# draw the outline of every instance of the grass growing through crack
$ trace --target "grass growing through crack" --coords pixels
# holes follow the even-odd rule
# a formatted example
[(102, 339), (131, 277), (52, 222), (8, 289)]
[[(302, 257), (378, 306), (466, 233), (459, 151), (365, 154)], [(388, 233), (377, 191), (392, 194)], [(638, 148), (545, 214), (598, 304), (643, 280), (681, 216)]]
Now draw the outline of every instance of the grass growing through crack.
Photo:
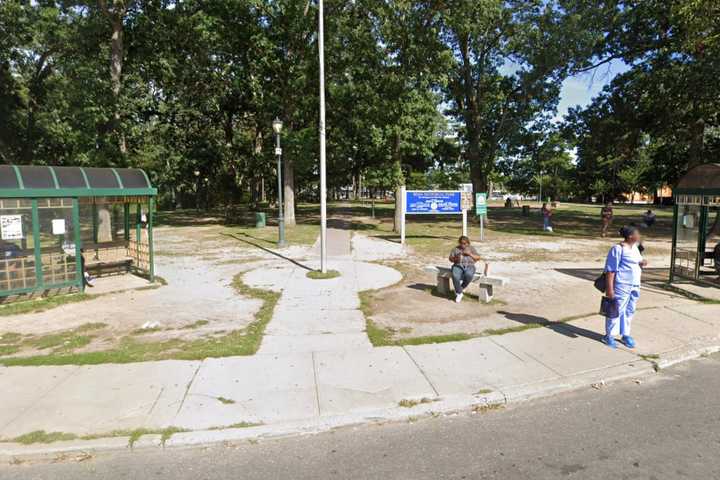
[(271, 291), (252, 288), (243, 283), (239, 273), (233, 280), (232, 286), (239, 295), (262, 300), (262, 305), (255, 315), (254, 321), (245, 327), (220, 336), (190, 340), (174, 339), (153, 342), (139, 340), (130, 335), (121, 339), (116, 347), (106, 350), (90, 352), (73, 352), (72, 350), (87, 341), (86, 335), (77, 336), (77, 330), (70, 331), (76, 336), (71, 339), (63, 336), (69, 333), (56, 334), (64, 337), (58, 338), (44, 339), (41, 344), (49, 348), (54, 345), (58, 349), (49, 354), (20, 357), (0, 357), (0, 364), (8, 366), (72, 365), (84, 365), (110, 363), (125, 363), (171, 359), (188, 360), (200, 360), (206, 358), (245, 355), (253, 355), (259, 348), (265, 328), (271, 319), (275, 307), (280, 297), (280, 293)]
[(434, 402), (434, 400), (426, 397), (419, 399), (402, 399), (397, 405), (404, 408), (411, 408), (421, 404), (425, 404)]
[(215, 398), (220, 402), (220, 403), (228, 405), (229, 404), (234, 404), (236, 403), (235, 400), (234, 400), (220, 396)]
[(46, 432), (43, 430), (38, 430), (14, 438), (9, 441), (26, 445), (41, 443), (52, 443), (60, 441), (68, 441), (78, 439), (77, 435), (71, 433), (59, 432)]
[(316, 270), (312, 270), (307, 272), (306, 276), (311, 279), (319, 280), (330, 279), (336, 278), (340, 276), (340, 273), (336, 270), (329, 270), (324, 273), (321, 271)]

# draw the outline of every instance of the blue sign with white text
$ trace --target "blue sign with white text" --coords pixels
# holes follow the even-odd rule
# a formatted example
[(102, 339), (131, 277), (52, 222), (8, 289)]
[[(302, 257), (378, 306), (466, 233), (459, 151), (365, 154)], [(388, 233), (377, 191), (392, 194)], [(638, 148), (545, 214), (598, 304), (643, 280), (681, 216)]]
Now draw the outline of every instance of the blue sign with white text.
[(458, 214), (462, 213), (461, 204), (461, 193), (458, 191), (406, 191), (406, 214)]

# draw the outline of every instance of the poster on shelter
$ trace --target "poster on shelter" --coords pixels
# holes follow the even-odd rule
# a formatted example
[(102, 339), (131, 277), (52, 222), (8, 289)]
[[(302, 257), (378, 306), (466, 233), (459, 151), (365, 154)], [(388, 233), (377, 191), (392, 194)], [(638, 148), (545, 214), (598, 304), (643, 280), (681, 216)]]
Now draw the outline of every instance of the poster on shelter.
[(22, 215), (2, 215), (0, 218), (0, 235), (3, 240), (15, 240), (23, 238), (22, 219)]
[(52, 222), (52, 234), (55, 235), (63, 235), (66, 233), (66, 229), (65, 220), (63, 219), (53, 219)]

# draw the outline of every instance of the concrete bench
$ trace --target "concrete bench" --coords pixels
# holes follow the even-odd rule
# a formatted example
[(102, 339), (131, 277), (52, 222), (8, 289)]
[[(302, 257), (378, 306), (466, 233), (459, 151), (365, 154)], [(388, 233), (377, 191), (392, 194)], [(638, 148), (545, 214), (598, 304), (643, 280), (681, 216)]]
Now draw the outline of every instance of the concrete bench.
[[(479, 300), (487, 304), (492, 300), (494, 292), (494, 287), (501, 287), (506, 285), (510, 282), (507, 278), (490, 276), (486, 276), (481, 273), (475, 273), (474, 277), (471, 283), (477, 283), (479, 287)], [(451, 267), (429, 265), (425, 267), (425, 271), (436, 274), (437, 286), (438, 293), (445, 296), (449, 296), (455, 292), (451, 282)]]

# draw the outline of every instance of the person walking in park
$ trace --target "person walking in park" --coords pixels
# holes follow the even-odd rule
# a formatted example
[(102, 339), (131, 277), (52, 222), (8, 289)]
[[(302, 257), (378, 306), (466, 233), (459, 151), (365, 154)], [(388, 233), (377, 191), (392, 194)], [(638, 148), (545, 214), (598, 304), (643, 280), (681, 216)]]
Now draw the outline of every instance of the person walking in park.
[[(459, 304), (462, 300), (464, 290), (472, 281), (476, 272), (475, 263), (480, 260), (480, 256), (474, 247), (471, 245), (468, 237), (463, 235), (459, 238), (457, 246), (452, 249), (449, 256), (449, 261), (453, 264), (451, 270), (452, 280), (456, 296), (455, 302)], [(488, 265), (486, 263), (485, 272), (487, 274)]]
[(601, 218), (602, 222), (601, 237), (605, 238), (607, 234), (608, 229), (612, 223), (613, 217), (613, 211), (612, 202), (608, 201), (605, 205), (601, 210)]
[(552, 231), (552, 227), (551, 218), (553, 214), (552, 210), (545, 201), (542, 205), (541, 211), (543, 218), (543, 231)]
[(643, 226), (646, 228), (651, 228), (655, 223), (656, 219), (656, 215), (651, 209), (647, 210), (643, 216)]
[(606, 334), (604, 338), (605, 343), (612, 348), (617, 348), (615, 337), (619, 334), (623, 343), (629, 348), (634, 348), (637, 344), (631, 336), (631, 322), (636, 309), (636, 303), (639, 298), (642, 268), (646, 267), (647, 262), (643, 257), (639, 249), (641, 239), (639, 229), (634, 226), (625, 226), (619, 231), (624, 240), (610, 249), (605, 263), (606, 281), (605, 296), (616, 304), (618, 315), (611, 317), (606, 317)]

